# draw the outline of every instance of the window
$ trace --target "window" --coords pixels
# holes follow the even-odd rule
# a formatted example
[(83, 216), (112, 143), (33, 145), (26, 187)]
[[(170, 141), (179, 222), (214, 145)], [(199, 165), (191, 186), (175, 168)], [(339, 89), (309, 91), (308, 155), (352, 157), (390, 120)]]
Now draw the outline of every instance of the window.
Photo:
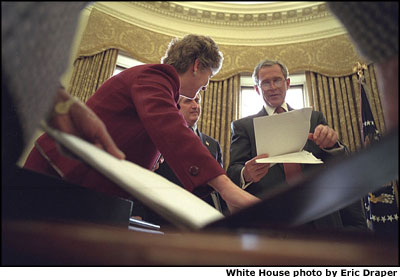
[(128, 68), (139, 65), (144, 64), (144, 63), (134, 59), (129, 56), (130, 55), (123, 52), (121, 50), (117, 58), (116, 67), (112, 76), (113, 76), (119, 73)]
[[(239, 117), (242, 118), (259, 112), (264, 104), (263, 100), (257, 93), (254, 88), (252, 77), (244, 74), (241, 78), (241, 90), (240, 109), (240, 113)], [(295, 109), (299, 109), (308, 106), (308, 100), (306, 91), (305, 74), (304, 73), (300, 74), (294, 74), (290, 75), (291, 85), (287, 92), (286, 97), (286, 101), (291, 107)]]

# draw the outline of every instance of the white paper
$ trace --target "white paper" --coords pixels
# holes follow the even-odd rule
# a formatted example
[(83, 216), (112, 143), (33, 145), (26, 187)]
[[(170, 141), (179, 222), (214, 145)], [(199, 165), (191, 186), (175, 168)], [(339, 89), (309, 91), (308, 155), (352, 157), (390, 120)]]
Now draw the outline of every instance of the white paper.
[(43, 126), (46, 132), (52, 137), (98, 171), (158, 213), (171, 221), (180, 227), (194, 229), (199, 229), (211, 222), (224, 218), (223, 214), (193, 194), (159, 175), (147, 169), (126, 160), (120, 160), (112, 156), (106, 152), (83, 140), (77, 137), (52, 129), (47, 126)]
[[(322, 163), (322, 161), (318, 160), (310, 152), (302, 153), (302, 151), (307, 141), (310, 128), (310, 121), (312, 110), (313, 109), (308, 107), (306, 108), (300, 109), (278, 114), (255, 118), (253, 119), (257, 153), (257, 155), (264, 154), (269, 154), (269, 160), (262, 159), (258, 159), (257, 162), (272, 163)], [(285, 154), (291, 154), (289, 156)]]
[(278, 156), (259, 159), (256, 160), (257, 163), (301, 163), (314, 164), (318, 164), (323, 163), (323, 161), (319, 159), (317, 159), (312, 153), (302, 150), (304, 151), (294, 153), (286, 154)]

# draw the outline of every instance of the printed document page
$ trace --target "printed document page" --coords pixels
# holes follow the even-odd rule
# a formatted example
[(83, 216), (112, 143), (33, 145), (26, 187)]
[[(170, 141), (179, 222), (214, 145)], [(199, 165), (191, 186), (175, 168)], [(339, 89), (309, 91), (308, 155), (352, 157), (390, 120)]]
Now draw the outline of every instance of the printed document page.
[(269, 154), (268, 158), (259, 159), (255, 162), (262, 163), (323, 163), (322, 161), (314, 157), (311, 153), (302, 150), (307, 141), (310, 128), (310, 121), (312, 109), (308, 107), (283, 113), (260, 117), (253, 119), (256, 144), (257, 151), (257, 155), (264, 154)]

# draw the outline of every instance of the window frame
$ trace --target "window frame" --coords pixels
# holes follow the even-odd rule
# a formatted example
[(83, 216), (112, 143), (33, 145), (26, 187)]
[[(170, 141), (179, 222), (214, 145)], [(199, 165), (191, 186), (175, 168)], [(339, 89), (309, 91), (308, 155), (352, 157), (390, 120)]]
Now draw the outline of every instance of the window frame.
[[(306, 77), (304, 72), (301, 72), (289, 75), (290, 81), (290, 87), (302, 87), (304, 107), (309, 107), (309, 100), (307, 87), (306, 82)], [(243, 73), (240, 77), (240, 87), (239, 108), (239, 118), (243, 118), (242, 114), (243, 98), (243, 89), (248, 89), (250, 88), (254, 90), (254, 85), (252, 77), (250, 73)], [(254, 111), (254, 113), (258, 112), (259, 111)]]
[(123, 51), (119, 51), (117, 58), (116, 65), (113, 73), (112, 76), (116, 75), (126, 69), (139, 65), (146, 64), (133, 58), (127, 53)]

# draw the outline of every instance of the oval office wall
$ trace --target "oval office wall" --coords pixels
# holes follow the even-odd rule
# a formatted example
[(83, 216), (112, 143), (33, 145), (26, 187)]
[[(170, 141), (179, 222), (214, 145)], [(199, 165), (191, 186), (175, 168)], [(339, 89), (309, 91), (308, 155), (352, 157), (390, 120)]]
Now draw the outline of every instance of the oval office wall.
[[(250, 5), (244, 14), (243, 7), (237, 8), (233, 3), (231, 7), (221, 7), (219, 3), (206, 2), (197, 6), (175, 2), (97, 2), (83, 10), (72, 50), (70, 66), (62, 78), (62, 82), (71, 94), (85, 101), (92, 95), (101, 84), (113, 74), (119, 52), (128, 53), (132, 58), (148, 63), (158, 63), (171, 38), (191, 32), (212, 36), (220, 46), (225, 58), (221, 72), (213, 77), (207, 90), (203, 95), (202, 108), (202, 116), (197, 126), (201, 131), (217, 139), (221, 143), (225, 170), (229, 161), (230, 123), (239, 117), (240, 75), (251, 73), (255, 65), (261, 60), (267, 58), (281, 60), (287, 64), (290, 73), (305, 72), (310, 103), (313, 108), (324, 113), (330, 126), (337, 131), (340, 138), (354, 154), (362, 149), (360, 122), (360, 94), (355, 67), (358, 62), (367, 65), (364, 70), (367, 93), (378, 130), (381, 134), (385, 133), (383, 116), (376, 80), (374, 65), (362, 59), (357, 53), (348, 38), (344, 29), (329, 12), (324, 2), (303, 2), (296, 4), (292, 2), (271, 3), (267, 6)], [(100, 72), (98, 79), (92, 79), (88, 76)], [(89, 66), (90, 70), (79, 70), (83, 65)], [(259, 12), (261, 8), (265, 8), (265, 12)], [(166, 19), (170, 23), (164, 25)], [(20, 164), (25, 160), (22, 156)], [(83, 87), (83, 83), (90, 84)]]

